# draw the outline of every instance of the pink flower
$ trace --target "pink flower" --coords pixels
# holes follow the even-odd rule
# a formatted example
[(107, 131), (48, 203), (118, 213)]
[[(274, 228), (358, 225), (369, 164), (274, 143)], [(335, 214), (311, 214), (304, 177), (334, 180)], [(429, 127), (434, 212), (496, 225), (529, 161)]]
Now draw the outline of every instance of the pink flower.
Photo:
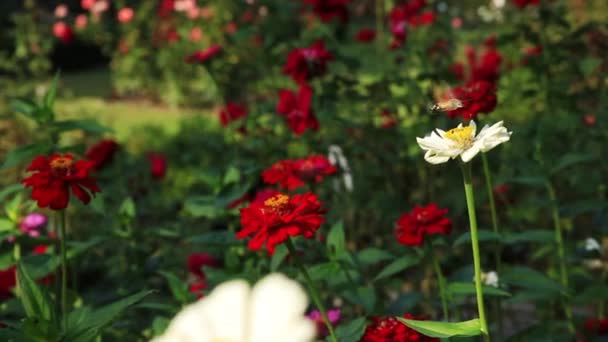
[(87, 16), (83, 14), (80, 14), (76, 16), (75, 20), (75, 24), (74, 24), (77, 29), (83, 29), (87, 26), (88, 22), (88, 18)]
[[(327, 336), (328, 332), (327, 327), (324, 322), (320, 311), (315, 309), (310, 312), (307, 317), (315, 323), (317, 328), (318, 334), (321, 336)], [(332, 309), (327, 311), (328, 319), (331, 325), (335, 327), (340, 322), (341, 316), (341, 309)]]
[(96, 0), (82, 0), (81, 3), (81, 7), (86, 10), (90, 10), (93, 6), (95, 4)]
[(203, 32), (201, 28), (199, 27), (195, 27), (191, 29), (189, 34), (189, 38), (191, 42), (197, 42), (201, 40), (203, 36)]
[(73, 41), (74, 35), (72, 29), (65, 23), (61, 21), (60, 21), (53, 24), (53, 28), (52, 28), (54, 36), (59, 39), (64, 43), (68, 44), (69, 43)]
[(55, 17), (61, 19), (66, 17), (69, 13), (69, 9), (67, 5), (63, 4), (60, 4), (55, 8), (54, 13)]
[(35, 212), (26, 216), (20, 224), (19, 228), (21, 232), (31, 237), (35, 237), (40, 236), (40, 229), (46, 224), (48, 220), (45, 215), (40, 213)]
[(134, 17), (134, 13), (133, 9), (128, 7), (124, 7), (118, 11), (117, 16), (118, 21), (122, 23), (126, 23), (130, 22), (133, 18)]

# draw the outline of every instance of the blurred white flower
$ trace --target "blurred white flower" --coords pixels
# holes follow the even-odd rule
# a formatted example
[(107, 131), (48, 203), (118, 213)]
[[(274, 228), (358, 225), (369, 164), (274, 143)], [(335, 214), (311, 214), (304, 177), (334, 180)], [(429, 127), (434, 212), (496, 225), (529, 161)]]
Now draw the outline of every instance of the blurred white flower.
[[(353, 179), (351, 171), (349, 165), (348, 161), (345, 157), (342, 150), (339, 146), (335, 145), (330, 145), (328, 151), (328, 159), (331, 164), (339, 166), (342, 173), (344, 188), (349, 192), (353, 192)], [(339, 181), (336, 180), (334, 183), (334, 188), (339, 189), (340, 188)]]
[(492, 0), (493, 5), (497, 8), (501, 8), (505, 6), (505, 2), (507, 1), (503, 0)]
[(293, 342), (312, 342), (316, 335), (316, 325), (305, 316), (308, 300), (305, 292), (298, 283), (281, 274), (276, 273), (267, 276), (258, 282), (252, 289), (245, 280), (235, 280), (224, 283), (218, 286), (207, 296), (197, 302), (187, 306), (174, 317), (163, 335), (155, 338), (151, 342)]
[(69, 13), (69, 9), (67, 5), (63, 4), (60, 4), (55, 8), (54, 13), (55, 17), (61, 19), (66, 17)]
[(589, 252), (593, 251), (597, 250), (595, 251), (601, 252), (601, 247), (599, 243), (596, 239), (592, 238), (587, 238), (585, 241), (585, 250)]
[(498, 287), (499, 283), (499, 278), (497, 272), (493, 271), (490, 271), (490, 272), (482, 274), (482, 281), (484, 285), (495, 287)]
[(440, 164), (456, 158), (460, 157), (463, 162), (468, 162), (472, 159), (480, 152), (487, 152), (497, 146), (509, 140), (512, 132), (508, 131), (501, 121), (491, 126), (484, 126), (477, 135), (475, 122), (471, 120), (468, 126), (459, 125), (458, 127), (445, 131), (437, 129), (427, 136), (423, 138), (417, 138), (418, 145), (426, 152), (424, 157), (426, 161), (432, 164)]

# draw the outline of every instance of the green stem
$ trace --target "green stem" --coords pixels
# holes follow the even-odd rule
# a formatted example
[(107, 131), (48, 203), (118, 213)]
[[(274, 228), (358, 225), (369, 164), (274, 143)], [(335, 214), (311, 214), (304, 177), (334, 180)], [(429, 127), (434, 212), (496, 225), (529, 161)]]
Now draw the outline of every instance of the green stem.
[[(556, 193), (554, 188), (548, 180), (545, 185), (547, 189), (551, 203), (551, 209), (555, 235), (555, 240), (558, 250), (558, 260), (560, 272), (560, 281), (565, 290), (568, 291), (569, 277), (566, 262), (565, 248), (563, 238)], [(568, 296), (564, 296), (561, 300), (562, 307), (567, 320), (568, 320), (568, 328), (571, 334), (575, 334), (576, 330), (574, 325), (572, 312), (569, 303)]]
[[(483, 165), (486, 187), (489, 200), (493, 232), (497, 234), (500, 234), (498, 222), (498, 217), (496, 209), (496, 205), (493, 188), (492, 175), (490, 171), (488, 159), (485, 153), (481, 153), (481, 157)], [(502, 340), (503, 332), (502, 301), (500, 298), (496, 298), (494, 307), (496, 320), (497, 320), (498, 334)], [(494, 255), (496, 271), (500, 276), (501, 272), (501, 256), (502, 246), (499, 243), (494, 250)]]
[(383, 40), (384, 22), (384, 0), (376, 0), (376, 7), (375, 11), (376, 17), (376, 39), (377, 51), (379, 54), (385, 43)]
[(431, 261), (437, 278), (438, 284), (441, 300), (442, 307), (444, 320), (449, 322), (449, 314), (447, 298), (446, 291), (446, 282), (444, 277), (442, 273), (441, 267), (439, 261), (436, 257), (430, 242), (427, 242), (427, 250), (430, 256)]
[(465, 163), (460, 166), (462, 166), (462, 170), (464, 182), (465, 193), (470, 225), (472, 249), (473, 253), (474, 273), (476, 295), (480, 327), (484, 342), (490, 342), (490, 337), (486, 319), (481, 278), (481, 266), (479, 245), (477, 229), (477, 220), (476, 216), (474, 195), (472, 181), (472, 172), (470, 163)]
[(286, 245), (295, 263), (303, 277), (304, 277), (310, 292), (310, 294), (314, 303), (317, 307), (321, 314), (323, 320), (329, 332), (332, 342), (339, 342), (336, 336), (332, 325), (327, 316), (327, 312), (313, 283), (306, 269), (301, 261), (297, 255), (297, 253), (292, 241), (290, 237), (286, 241)]
[(61, 302), (62, 324), (62, 328), (65, 330), (67, 327), (67, 266), (66, 236), (66, 214), (64, 209), (59, 212), (60, 217), (59, 220), (60, 233), (59, 237), (60, 241), (61, 257)]
[[(21, 247), (18, 241), (15, 241), (13, 248), (13, 256), (16, 263), (20, 263), (19, 262), (21, 258)], [(20, 296), (20, 292), (19, 279), (18, 277), (15, 277), (15, 293), (19, 296)]]

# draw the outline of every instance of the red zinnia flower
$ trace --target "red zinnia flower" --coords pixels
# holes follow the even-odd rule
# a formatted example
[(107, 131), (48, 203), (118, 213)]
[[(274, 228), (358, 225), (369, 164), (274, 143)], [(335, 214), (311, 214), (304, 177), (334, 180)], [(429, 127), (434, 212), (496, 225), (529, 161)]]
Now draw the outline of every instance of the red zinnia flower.
[(418, 246), (423, 244), (426, 235), (447, 234), (451, 233), (452, 224), (450, 220), (445, 217), (448, 209), (439, 209), (436, 204), (431, 204), (425, 207), (415, 206), (411, 213), (403, 214), (397, 222), (397, 227), (395, 231), (399, 243), (410, 246)]
[(207, 287), (207, 283), (203, 280), (200, 280), (190, 285), (189, 290), (190, 293), (195, 294), (197, 299), (199, 299), (203, 297), (202, 291)]
[(167, 161), (166, 157), (162, 154), (158, 153), (151, 153), (153, 152), (147, 154), (148, 159), (150, 164), (150, 172), (153, 178), (159, 180), (164, 178), (166, 173), (167, 167)]
[(326, 157), (321, 155), (313, 155), (306, 158), (293, 160), (283, 160), (276, 163), (263, 172), (263, 178), (266, 183), (271, 184), (278, 184), (282, 187), (292, 190), (305, 185), (308, 182), (321, 182), (324, 176), (330, 175), (336, 173), (337, 169), (334, 165), (332, 165)]
[(357, 41), (364, 43), (370, 42), (374, 40), (376, 36), (376, 33), (374, 29), (368, 28), (363, 28), (357, 33), (356, 37)]
[(87, 150), (85, 154), (86, 158), (94, 163), (95, 169), (99, 169), (111, 161), (119, 146), (117, 142), (111, 139), (103, 139), (96, 144), (92, 146)]
[(608, 335), (608, 318), (605, 318), (599, 319), (590, 318), (585, 321), (584, 327), (586, 331), (599, 335)]
[(288, 90), (281, 90), (279, 94), (280, 100), (277, 106), (278, 113), (286, 117), (288, 125), (293, 132), (297, 135), (301, 135), (306, 129), (318, 130), (319, 126), (318, 121), (311, 108), (312, 92), (312, 88), (304, 84), (301, 85), (297, 94)]
[(61, 21), (54, 23), (52, 29), (54, 36), (59, 39), (64, 43), (67, 44), (73, 41), (74, 35), (72, 30), (70, 26), (65, 23)]
[(486, 81), (477, 81), (469, 84), (457, 87), (452, 90), (453, 96), (461, 101), (464, 106), (455, 110), (446, 112), (446, 114), (452, 118), (459, 116), (466, 120), (474, 120), (479, 113), (489, 113), (493, 111), (497, 104), (497, 99), (495, 86), (491, 83)]
[(271, 188), (266, 188), (257, 192), (252, 202), (259, 203), (263, 202), (269, 198), (279, 193), (280, 192), (275, 189)]
[(540, 0), (513, 0), (514, 3), (517, 7), (522, 8), (523, 8), (529, 5), (538, 5), (540, 4)]
[(277, 244), (284, 242), (288, 237), (301, 235), (307, 238), (313, 238), (315, 233), (324, 221), (322, 205), (318, 200), (317, 196), (309, 192), (292, 196), (280, 193), (260, 203), (252, 203), (246, 208), (240, 209), (242, 230), (237, 233), (237, 238), (241, 239), (253, 235), (248, 244), (249, 249), (256, 251), (265, 246), (269, 253), (273, 254)]
[(220, 121), (223, 126), (228, 126), (231, 122), (247, 116), (248, 112), (246, 107), (237, 103), (230, 102), (226, 104), (226, 108), (223, 108), (220, 112)]
[(50, 157), (40, 156), (34, 159), (31, 164), (26, 170), (36, 172), (21, 181), (27, 187), (33, 187), (31, 198), (37, 201), (39, 208), (48, 207), (54, 210), (66, 209), (69, 201), (70, 189), (77, 198), (87, 205), (92, 197), (89, 193), (94, 194), (101, 191), (89, 173), (95, 166), (94, 162), (81, 160), (74, 162), (72, 154), (55, 154)]
[(0, 270), (0, 300), (10, 298), (12, 295), (11, 289), (15, 287), (16, 283), (16, 266), (12, 266), (5, 270)]
[(168, 17), (172, 12), (174, 10), (175, 4), (175, 0), (161, 0), (157, 13), (159, 17), (164, 18)]
[(407, 26), (416, 27), (430, 24), (435, 21), (436, 15), (433, 11), (428, 11), (421, 13), (420, 12), (426, 5), (425, 0), (415, 0), (394, 7), (390, 12), (388, 17), (390, 30), (393, 36), (393, 40), (391, 44), (391, 48), (395, 48), (400, 46), (405, 42), (407, 34)]
[(339, 18), (343, 22), (348, 21), (348, 10), (347, 6), (350, 2), (350, 0), (301, 0), (305, 3), (311, 6), (316, 16), (324, 22), (330, 22), (334, 18)]
[(289, 75), (297, 82), (302, 84), (313, 77), (324, 74), (327, 69), (327, 63), (333, 59), (333, 55), (326, 50), (323, 41), (316, 41), (311, 46), (304, 48), (298, 48), (290, 52), (287, 58), (287, 61), (283, 69), (283, 74)]
[[(372, 325), (367, 326), (364, 336), (361, 338), (360, 342), (408, 342), (412, 341), (421, 342), (438, 342), (439, 338), (433, 338), (422, 334), (407, 326), (393, 317), (388, 317), (382, 318), (374, 317)], [(414, 320), (422, 320), (414, 317), (410, 313), (404, 315), (404, 318)]]
[(212, 46), (204, 50), (200, 50), (191, 55), (187, 56), (185, 60), (188, 63), (203, 63), (222, 52), (222, 47), (218, 45), (212, 45)]
[(381, 119), (382, 117), (381, 126), (383, 128), (390, 128), (395, 127), (398, 123), (396, 116), (387, 109), (383, 109), (381, 113)]
[(187, 261), (187, 265), (189, 272), (195, 275), (200, 279), (205, 279), (205, 275), (202, 270), (202, 266), (219, 267), (219, 262), (216, 258), (209, 254), (205, 253), (193, 253), (188, 256)]

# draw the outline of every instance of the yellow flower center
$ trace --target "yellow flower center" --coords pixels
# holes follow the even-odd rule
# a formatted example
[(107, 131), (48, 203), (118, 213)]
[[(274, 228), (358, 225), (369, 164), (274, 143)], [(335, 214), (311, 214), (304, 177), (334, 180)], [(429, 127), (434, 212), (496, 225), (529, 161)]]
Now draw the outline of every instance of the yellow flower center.
[(264, 201), (264, 205), (270, 208), (277, 210), (281, 209), (287, 205), (289, 201), (289, 196), (284, 194), (278, 194), (271, 197)]
[(57, 171), (61, 171), (69, 169), (73, 164), (73, 160), (69, 158), (63, 157), (58, 157), (60, 158), (56, 158), (50, 162), (50, 165), (53, 170)]
[(444, 137), (449, 139), (455, 142), (459, 147), (464, 148), (468, 148), (472, 144), (474, 137), (474, 132), (472, 126), (467, 126), (461, 127), (451, 129), (444, 133)]

